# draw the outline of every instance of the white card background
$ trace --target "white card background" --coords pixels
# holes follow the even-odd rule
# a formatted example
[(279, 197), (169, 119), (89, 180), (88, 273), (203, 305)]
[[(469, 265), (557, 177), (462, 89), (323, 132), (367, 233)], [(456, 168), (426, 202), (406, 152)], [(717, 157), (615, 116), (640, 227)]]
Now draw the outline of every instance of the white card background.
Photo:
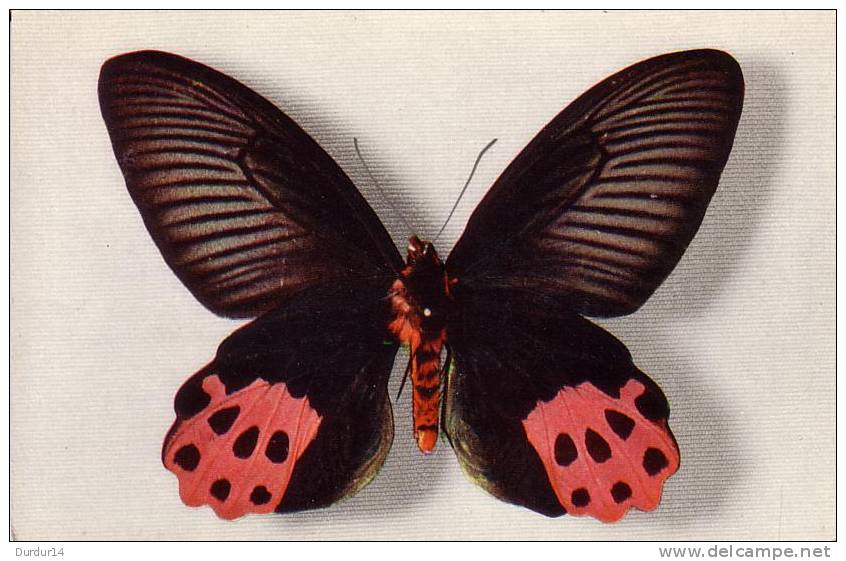
[[(211, 13), (15, 12), (11, 24), (12, 275), (11, 488), (13, 534), (20, 539), (824, 539), (834, 538), (835, 432), (835, 12), (677, 12), (608, 13), (597, 12), (446, 13), (222, 12)], [(217, 318), (196, 302), (159, 257), (124, 186), (99, 110), (95, 87), (101, 63), (110, 56), (147, 47), (174, 52), (212, 66), (254, 88), (296, 120), (340, 163), (372, 204), (401, 248), (409, 232), (376, 192), (353, 152), (353, 135), (391, 200), (429, 237), (439, 228), (482, 146), (497, 137), (438, 246), (445, 256), (488, 186), (542, 126), (582, 91), (624, 66), (661, 53), (699, 47), (723, 48), (738, 59), (746, 76), (746, 101), (732, 156), (698, 235), (676, 270), (638, 314), (602, 323), (629, 346), (637, 365), (660, 383), (672, 404), (671, 424), (682, 450), (682, 470), (667, 483), (663, 503), (654, 513), (633, 513), (613, 527), (571, 516), (553, 520), (493, 499), (465, 479), (446, 441), (429, 458), (418, 454), (411, 438), (409, 392), (394, 406), (398, 435), (381, 475), (357, 496), (327, 510), (220, 522), (209, 509), (190, 509), (179, 502), (176, 479), (159, 463), (161, 441), (172, 420), (172, 396), (184, 380), (211, 359), (219, 342), (240, 323)], [(391, 389), (394, 394), (405, 362), (399, 354)]]

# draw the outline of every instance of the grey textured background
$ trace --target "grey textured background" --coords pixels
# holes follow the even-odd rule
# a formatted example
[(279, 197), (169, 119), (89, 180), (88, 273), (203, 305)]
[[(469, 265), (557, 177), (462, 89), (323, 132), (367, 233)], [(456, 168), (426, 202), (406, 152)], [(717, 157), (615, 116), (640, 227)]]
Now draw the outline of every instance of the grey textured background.
[[(702, 539), (828, 539), (834, 537), (835, 229), (835, 17), (833, 12), (700, 13), (225, 13), (15, 12), (12, 22), (12, 526), (16, 536), (28, 539), (333, 539), (341, 538)], [(109, 56), (144, 48), (168, 50), (204, 62), (240, 80), (277, 104), (314, 136), (353, 178), (401, 245), (409, 233), (373, 189), (353, 151), (352, 136), (358, 136), (365, 156), (391, 198), (427, 236), (438, 230), (482, 145), (498, 137), (438, 246), (446, 255), (487, 186), (543, 125), (581, 92), (616, 70), (655, 54), (697, 47), (723, 48), (739, 59), (747, 81), (747, 98), (733, 153), (699, 234), (674, 273), (637, 315), (602, 323), (629, 345), (637, 364), (663, 386), (673, 408), (671, 423), (682, 450), (682, 469), (666, 485), (663, 503), (655, 513), (633, 513), (615, 526), (569, 517), (552, 520), (494, 500), (465, 479), (445, 441), (431, 458), (418, 454), (411, 438), (409, 393), (395, 407), (398, 434), (387, 463), (376, 481), (354, 498), (330, 509), (287, 516), (253, 516), (231, 524), (216, 519), (210, 509), (190, 509), (179, 503), (176, 479), (159, 464), (161, 439), (172, 421), (172, 397), (180, 383), (212, 357), (218, 343), (239, 324), (213, 316), (194, 301), (160, 258), (126, 192), (99, 113), (95, 86), (100, 65)], [(395, 391), (405, 358), (400, 354), (392, 387)]]

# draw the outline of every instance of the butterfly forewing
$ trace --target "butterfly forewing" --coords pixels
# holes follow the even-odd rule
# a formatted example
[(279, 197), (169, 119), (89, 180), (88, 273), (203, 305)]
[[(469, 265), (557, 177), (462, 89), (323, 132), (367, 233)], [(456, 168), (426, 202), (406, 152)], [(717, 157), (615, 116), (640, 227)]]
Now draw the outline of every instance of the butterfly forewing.
[(664, 55), (629, 67), (595, 86), (554, 118), (507, 168), (472, 215), (466, 229), (446, 263), (451, 274), (470, 284), (543, 289), (568, 300), (573, 310), (587, 315), (612, 316), (629, 313), (641, 306), (675, 266), (700, 225), (729, 154), (740, 115), (743, 96), (743, 79), (736, 61), (724, 53), (704, 50)]
[(401, 266), (401, 258), (379, 220), (340, 168), (299, 126), (263, 98), (236, 81), (196, 62), (165, 53), (146, 51), (116, 57), (105, 64), (100, 74), (99, 93), (102, 113), (129, 190), (166, 261), (197, 298), (214, 312), (231, 317), (252, 317), (271, 308), (292, 293), (326, 280), (340, 282), (387, 275)]

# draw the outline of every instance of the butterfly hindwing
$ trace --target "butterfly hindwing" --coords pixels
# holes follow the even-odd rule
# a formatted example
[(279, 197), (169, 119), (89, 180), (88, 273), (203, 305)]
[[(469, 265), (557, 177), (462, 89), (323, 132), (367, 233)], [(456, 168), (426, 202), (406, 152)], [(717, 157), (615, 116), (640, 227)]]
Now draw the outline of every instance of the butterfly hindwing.
[(386, 306), (383, 293), (388, 288), (380, 284), (364, 287), (314, 288), (238, 330), (221, 344), (215, 360), (187, 381), (176, 395), (175, 408), (177, 418), (163, 445), (163, 464), (178, 476), (182, 501), (191, 506), (210, 505), (220, 517), (230, 519), (252, 512), (284, 512), (326, 506), (359, 490), (376, 475), (390, 447), (393, 433), (392, 413), (387, 396), (387, 381), (398, 346), (386, 342)]
[(640, 307), (673, 269), (699, 227), (729, 155), (741, 111), (744, 87), (740, 69), (733, 57), (719, 51), (704, 50), (675, 53), (656, 57), (624, 69), (589, 90), (556, 116), (509, 165), (471, 216), (466, 229), (446, 263), (448, 270), (465, 284), (542, 290), (568, 301), (573, 311), (592, 316), (615, 316), (629, 313)]
[(258, 378), (247, 387), (227, 394), (226, 388), (212, 368), (198, 374), (203, 393), (208, 396), (208, 405), (190, 421), (180, 422), (165, 448), (165, 466), (179, 476), (181, 500), (188, 506), (211, 505), (219, 516), (226, 519), (237, 518), (249, 512), (272, 512), (281, 501), (289, 485), (292, 473), (302, 454), (314, 440), (322, 420), (305, 396), (294, 398), (283, 381), (273, 384)]
[(659, 505), (663, 482), (679, 468), (679, 456), (677, 446), (663, 416), (655, 420), (648, 419), (637, 407), (638, 401), (658, 390), (647, 386), (633, 375), (620, 387), (614, 388), (608, 393), (586, 381), (574, 386), (563, 386), (552, 400), (539, 402), (522, 423), (530, 443), (540, 457), (558, 499), (567, 512), (574, 515), (590, 515), (606, 522), (617, 521), (632, 507), (649, 512)]
[(100, 74), (99, 95), (101, 109), (127, 186), (166, 262), (201, 303), (213, 311), (229, 317), (253, 317), (268, 310), (294, 292), (328, 280), (340, 282), (388, 274), (402, 267), (402, 260), (381, 223), (343, 171), (310, 136), (272, 104), (242, 84), (206, 66), (175, 55), (152, 51), (143, 51), (115, 57), (104, 64)]
[(626, 348), (610, 334), (569, 310), (554, 298), (518, 291), (462, 289), (459, 284), (454, 295), (459, 306), (449, 323), (450, 343), (457, 366), (449, 377), (444, 428), (464, 469), (471, 479), (499, 498), (553, 516), (564, 514), (589, 515), (604, 521), (619, 520), (630, 507), (650, 511), (658, 505), (664, 481), (679, 467), (679, 452), (667, 423), (670, 408), (659, 387), (635, 367)]

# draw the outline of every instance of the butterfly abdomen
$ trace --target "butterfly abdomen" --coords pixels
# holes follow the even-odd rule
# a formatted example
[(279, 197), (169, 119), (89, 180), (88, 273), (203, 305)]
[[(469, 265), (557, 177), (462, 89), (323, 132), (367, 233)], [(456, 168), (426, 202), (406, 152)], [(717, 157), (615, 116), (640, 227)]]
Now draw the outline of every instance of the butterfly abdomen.
[(412, 348), (411, 380), (413, 387), (413, 407), (414, 433), (420, 449), (424, 452), (431, 452), (436, 445), (438, 433), (440, 398), (440, 352), (444, 341), (440, 338), (423, 340), (417, 348)]

